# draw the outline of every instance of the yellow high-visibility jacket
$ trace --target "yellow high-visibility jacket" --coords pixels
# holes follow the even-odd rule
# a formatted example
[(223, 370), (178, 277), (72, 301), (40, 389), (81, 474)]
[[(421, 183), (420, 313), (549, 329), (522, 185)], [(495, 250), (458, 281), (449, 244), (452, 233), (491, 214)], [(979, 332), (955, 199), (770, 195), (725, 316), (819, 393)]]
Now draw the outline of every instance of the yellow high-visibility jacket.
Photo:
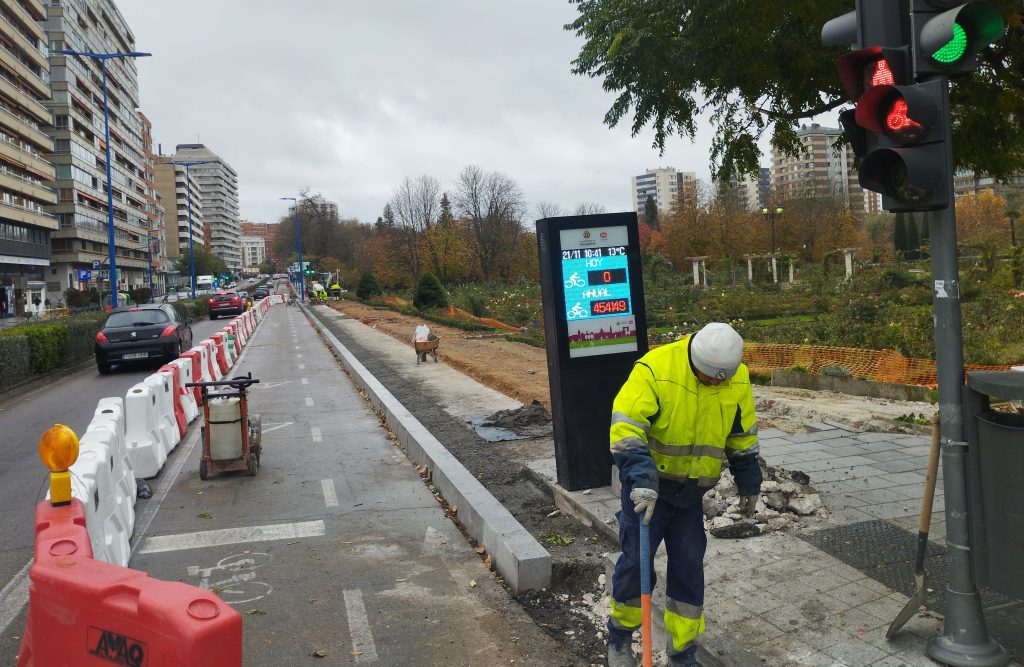
[(659, 489), (659, 497), (683, 507), (697, 501), (719, 481), (723, 459), (728, 458), (740, 495), (753, 495), (759, 492), (762, 476), (757, 461), (757, 423), (748, 370), (742, 363), (733, 377), (716, 386), (703, 385), (694, 374), (689, 358), (690, 335), (680, 341), (654, 349), (635, 363), (629, 377), (614, 400), (610, 437), (611, 452), (619, 468), (623, 486)]

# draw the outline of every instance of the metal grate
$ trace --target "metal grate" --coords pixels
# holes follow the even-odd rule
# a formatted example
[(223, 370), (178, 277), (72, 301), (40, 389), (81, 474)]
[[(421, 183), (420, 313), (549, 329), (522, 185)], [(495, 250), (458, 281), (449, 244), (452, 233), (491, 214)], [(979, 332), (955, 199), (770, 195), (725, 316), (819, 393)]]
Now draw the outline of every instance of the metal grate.
[[(916, 533), (911, 533), (883, 520), (873, 520), (798, 535), (801, 539), (857, 569), (873, 579), (907, 596), (914, 595), (916, 584), (913, 570), (917, 538)], [(1015, 660), (1024, 659), (1024, 601), (983, 590), (981, 594), (987, 625), (992, 636), (1004, 646)], [(948, 573), (944, 547), (929, 542), (925, 564), (930, 592), (926, 594), (925, 607), (941, 615), (944, 610), (944, 596), (948, 578)]]

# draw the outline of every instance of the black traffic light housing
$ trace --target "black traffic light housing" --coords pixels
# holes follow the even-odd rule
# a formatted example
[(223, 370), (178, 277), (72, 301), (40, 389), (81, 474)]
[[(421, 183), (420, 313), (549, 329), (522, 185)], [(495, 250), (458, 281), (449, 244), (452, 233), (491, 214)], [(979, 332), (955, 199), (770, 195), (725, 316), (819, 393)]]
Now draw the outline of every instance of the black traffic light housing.
[(982, 0), (963, 3), (958, 0), (911, 0), (914, 55), (914, 68), (916, 77), (935, 75), (959, 76), (971, 73), (977, 68), (977, 53), (1000, 37), (1005, 29), (1005, 23), (999, 11), (992, 3)]

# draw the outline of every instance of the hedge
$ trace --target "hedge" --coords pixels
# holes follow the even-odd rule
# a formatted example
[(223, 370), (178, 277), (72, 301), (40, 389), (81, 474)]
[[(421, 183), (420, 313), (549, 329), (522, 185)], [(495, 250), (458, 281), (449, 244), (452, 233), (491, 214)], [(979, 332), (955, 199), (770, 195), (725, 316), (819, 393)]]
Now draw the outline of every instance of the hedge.
[(209, 307), (208, 300), (204, 299), (198, 299), (194, 301), (184, 300), (177, 301), (172, 304), (176, 311), (183, 317), (191, 317), (195, 320), (209, 315)]
[(20, 383), (31, 377), (30, 362), (31, 354), (27, 335), (0, 335), (0, 387), (9, 387)]

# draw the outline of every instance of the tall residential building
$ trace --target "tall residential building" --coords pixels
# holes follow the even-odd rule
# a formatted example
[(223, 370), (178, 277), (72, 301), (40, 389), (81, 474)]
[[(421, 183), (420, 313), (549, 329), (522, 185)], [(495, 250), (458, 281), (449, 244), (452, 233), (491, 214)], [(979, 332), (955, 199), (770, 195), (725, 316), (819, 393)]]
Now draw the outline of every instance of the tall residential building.
[(797, 135), (801, 148), (798, 155), (792, 156), (773, 150), (772, 154), (771, 183), (773, 195), (785, 198), (798, 198), (807, 197), (822, 198), (831, 197), (844, 202), (855, 215), (870, 211), (871, 202), (877, 198), (865, 198), (859, 183), (857, 172), (853, 165), (854, 153), (847, 143), (836, 148), (836, 140), (844, 133), (841, 129), (824, 127), (816, 124), (799, 128)]
[[(166, 156), (157, 156), (155, 166), (155, 181), (158, 194), (165, 207), (174, 213), (165, 214), (166, 240), (166, 255), (171, 260), (176, 260), (182, 255), (188, 255), (190, 239), (189, 221), (191, 216), (191, 241), (193, 245), (206, 245), (204, 237), (204, 210), (198, 181), (191, 175), (192, 167), (186, 179), (186, 167), (170, 163), (171, 158)], [(190, 279), (186, 276), (180, 280), (180, 284), (188, 284)]]
[(762, 208), (768, 206), (771, 192), (771, 167), (759, 167), (758, 174), (758, 207)]
[(673, 166), (646, 170), (645, 174), (632, 177), (632, 203), (634, 212), (642, 213), (648, 198), (652, 197), (659, 212), (663, 214), (671, 213), (675, 206), (677, 192), (682, 184), (696, 184), (696, 172), (678, 172)]
[(150, 227), (148, 260), (150, 269), (150, 286), (155, 290), (154, 294), (162, 294), (166, 292), (168, 274), (172, 271), (167, 252), (165, 215), (166, 211), (156, 187), (156, 156), (153, 151), (152, 122), (140, 111), (138, 111), (143, 129), (143, 141), (145, 156), (145, 178), (147, 210)]
[(173, 157), (174, 161), (210, 161), (206, 164), (200, 164), (190, 167), (190, 178), (199, 184), (199, 190), (202, 200), (204, 224), (209, 227), (209, 244), (213, 253), (225, 261), (230, 271), (237, 273), (242, 269), (240, 221), (237, 172), (219, 156), (202, 144), (178, 144)]
[[(52, 101), (47, 105), (52, 113), (54, 148), (48, 157), (56, 168), (58, 201), (52, 208), (60, 224), (52, 239), (53, 267), (46, 281), (63, 288), (109, 287), (98, 282), (98, 272), (85, 273), (96, 263), (104, 268), (108, 262), (108, 217), (102, 74), (98, 60), (55, 53), (62, 48), (101, 53), (135, 51), (135, 38), (112, 0), (67, 0), (47, 3), (44, 28), (49, 35)], [(144, 286), (149, 270), (150, 221), (148, 211), (143, 124), (136, 110), (139, 106), (136, 63), (131, 57), (106, 61), (115, 249), (120, 289)]]
[(742, 176), (735, 174), (731, 176), (727, 184), (715, 183), (718, 197), (727, 197), (744, 210), (751, 211), (759, 210), (762, 206), (760, 192), (760, 168), (759, 171)]
[(960, 170), (954, 174), (954, 186), (955, 196), (959, 197), (968, 194), (980, 194), (984, 192), (990, 192), (1004, 197), (1009, 193), (1019, 194), (1024, 193), (1024, 175), (1019, 175), (1008, 179), (1003, 183), (992, 177), (984, 174), (978, 174), (970, 170)]
[(0, 218), (0, 318), (20, 314), (38, 297), (41, 302), (48, 298), (54, 306), (59, 302), (61, 289), (51, 267), (51, 235), (58, 227), (56, 219), (48, 210), (57, 202), (53, 188), (55, 169), (43, 156), (52, 150), (53, 142), (43, 129), (52, 120), (46, 105), (50, 97), (47, 36), (39, 24), (45, 17), (45, 5), (39, 0), (22, 0), (18, 2), (4, 2), (0, 19), (0, 91)]
[(242, 232), (243, 236), (258, 237), (264, 239), (264, 243), (265, 251), (264, 258), (277, 266), (283, 266), (283, 261), (276, 257), (273, 250), (275, 238), (280, 226), (279, 224), (261, 223), (257, 223), (243, 220), (241, 224)]
[(266, 239), (259, 236), (249, 236), (243, 235), (241, 238), (242, 242), (243, 268), (243, 274), (248, 275), (255, 275), (259, 273), (258, 267), (266, 260)]

